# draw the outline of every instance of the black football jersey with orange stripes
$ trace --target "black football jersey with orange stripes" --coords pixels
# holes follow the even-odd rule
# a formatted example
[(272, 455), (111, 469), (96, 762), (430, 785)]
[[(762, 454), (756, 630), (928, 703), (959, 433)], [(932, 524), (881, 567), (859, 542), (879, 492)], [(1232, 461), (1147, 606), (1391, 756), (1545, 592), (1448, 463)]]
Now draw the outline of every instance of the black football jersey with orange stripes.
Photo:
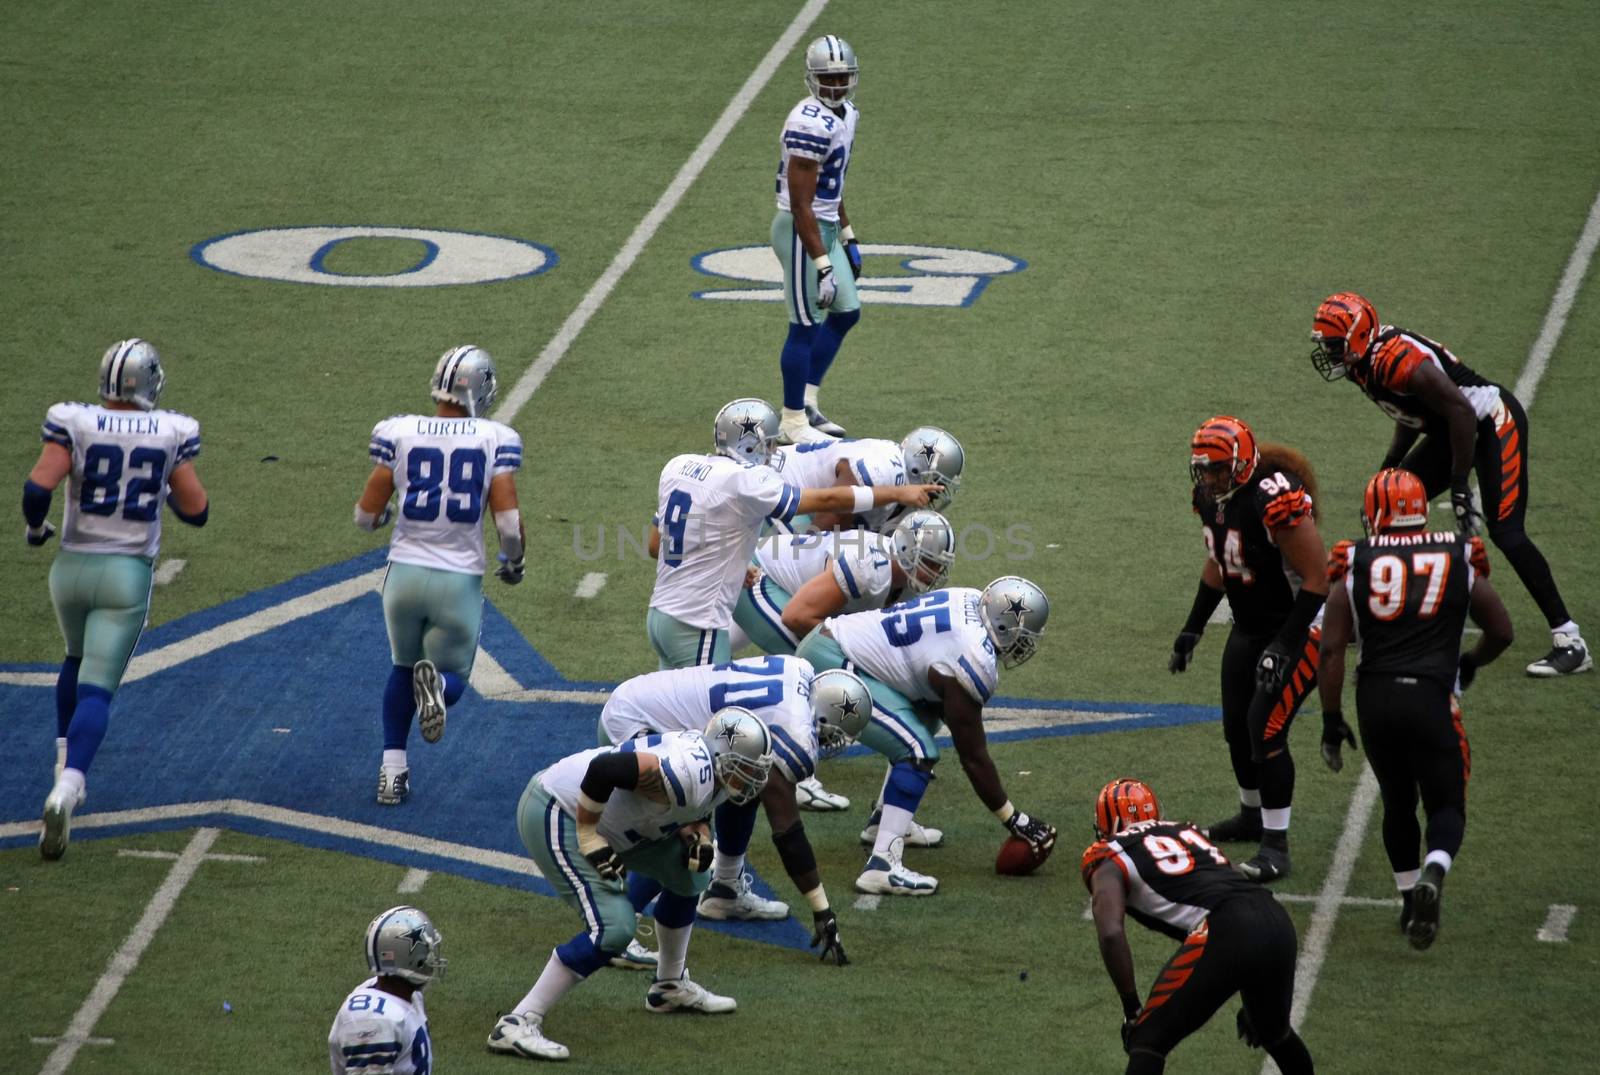
[(1222, 568), (1225, 589), (1235, 624), (1246, 634), (1261, 635), (1276, 633), (1291, 610), (1300, 581), (1288, 569), (1268, 530), (1297, 525), (1311, 515), (1312, 501), (1297, 474), (1282, 467), (1271, 471), (1259, 466), (1249, 482), (1220, 505), (1195, 486), (1192, 505), (1202, 521), (1208, 555)]
[(1489, 567), (1483, 543), (1479, 537), (1463, 538), (1454, 532), (1414, 532), (1384, 534), (1354, 542), (1340, 541), (1329, 556), (1329, 583), (1345, 586), (1354, 614), (1361, 647), (1357, 673), (1411, 676), (1436, 682), (1450, 691), (1454, 686), (1463, 631), (1469, 613), (1471, 589), (1477, 577), (1488, 575)]
[(1257, 894), (1260, 888), (1237, 873), (1218, 849), (1192, 824), (1163, 820), (1153, 820), (1135, 824), (1108, 839), (1096, 841), (1084, 851), (1080, 876), (1092, 892), (1092, 875), (1107, 862), (1112, 863), (1124, 876), (1128, 915), (1145, 926), (1181, 940), (1201, 924), (1212, 910), (1231, 897)]
[(1350, 376), (1376, 404), (1398, 423), (1435, 435), (1447, 435), (1446, 417), (1432, 410), (1406, 388), (1418, 364), (1434, 362), (1466, 396), (1480, 419), (1486, 416), (1498, 398), (1499, 387), (1464, 364), (1443, 345), (1413, 332), (1386, 324), (1380, 330), (1366, 356), (1350, 366)]

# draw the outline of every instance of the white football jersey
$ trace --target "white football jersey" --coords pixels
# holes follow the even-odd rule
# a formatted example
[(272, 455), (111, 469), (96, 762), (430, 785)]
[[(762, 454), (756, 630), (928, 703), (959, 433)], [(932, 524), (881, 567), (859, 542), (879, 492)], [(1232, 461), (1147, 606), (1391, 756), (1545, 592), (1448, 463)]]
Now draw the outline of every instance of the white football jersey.
[(649, 606), (699, 629), (727, 629), (732, 623), (732, 613), (762, 527), (768, 519), (788, 522), (798, 507), (801, 489), (787, 483), (771, 466), (751, 466), (725, 456), (690, 454), (673, 457), (661, 471), (658, 489), (658, 506), (654, 521), (661, 534), (656, 583)]
[(72, 469), (66, 490), (61, 548), (74, 552), (136, 555), (154, 560), (159, 549), (162, 509), (167, 499), (170, 475), (179, 465), (193, 459), (200, 451), (200, 424), (190, 416), (166, 410), (115, 410), (96, 404), (65, 402), (50, 406), (41, 431), (42, 440), (65, 447), (72, 455)]
[(809, 95), (796, 105), (786, 118), (780, 138), (780, 154), (776, 186), (777, 209), (791, 212), (786, 169), (791, 155), (818, 161), (820, 165), (816, 192), (812, 206), (816, 219), (836, 223), (839, 219), (839, 208), (844, 196), (844, 184), (860, 111), (851, 103), (844, 103), (842, 117)]
[(998, 663), (995, 648), (981, 620), (981, 590), (963, 587), (937, 590), (875, 612), (863, 612), (826, 619), (825, 626), (848, 658), (866, 672), (914, 700), (940, 701), (927, 676), (931, 668), (956, 679), (980, 706), (988, 701), (998, 684)]
[(493, 476), (519, 470), (522, 456), (521, 437), (507, 425), (484, 418), (439, 417), (413, 414), (390, 417), (374, 426), (369, 451), (373, 463), (392, 469), (398, 504), (390, 546), (389, 561), (482, 576), (486, 563), (482, 518), (488, 510), (488, 488)]
[(727, 795), (715, 783), (711, 748), (699, 730), (671, 732), (626, 740), (615, 747), (599, 747), (568, 756), (540, 773), (541, 783), (563, 810), (576, 819), (580, 786), (593, 757), (615, 750), (648, 752), (659, 758), (671, 802), (664, 804), (625, 789), (616, 789), (607, 801), (598, 826), (598, 831), (615, 850), (626, 850), (644, 842), (665, 838), (683, 825), (708, 818)]
[(704, 665), (646, 673), (624, 682), (613, 691), (599, 718), (608, 737), (616, 744), (652, 732), (704, 730), (714, 714), (729, 705), (745, 706), (767, 725), (772, 736), (774, 761), (791, 783), (798, 783), (814, 774), (818, 753), (818, 738), (810, 704), (813, 669), (808, 661), (794, 656), (775, 655), (716, 665)]
[[(837, 466), (841, 461), (849, 466), (854, 483), (867, 487), (904, 485), (908, 482), (901, 445), (893, 441), (877, 438), (845, 438), (779, 447), (775, 465), (786, 480), (802, 488), (828, 488), (838, 483)], [(890, 515), (899, 506), (891, 503), (872, 508), (856, 517), (860, 525), (868, 529), (881, 530)]]
[(830, 571), (846, 600), (843, 613), (883, 608), (893, 585), (891, 538), (869, 530), (849, 530), (840, 532), (792, 534), (770, 533), (761, 539), (756, 551), (756, 565), (781, 588), (792, 595), (813, 578)]
[(432, 1055), (422, 990), (415, 991), (409, 1001), (374, 987), (377, 980), (374, 976), (351, 992), (340, 1007), (328, 1036), (330, 1065), (333, 1075), (384, 1073), (396, 1075), (428, 1075), (431, 1069)]

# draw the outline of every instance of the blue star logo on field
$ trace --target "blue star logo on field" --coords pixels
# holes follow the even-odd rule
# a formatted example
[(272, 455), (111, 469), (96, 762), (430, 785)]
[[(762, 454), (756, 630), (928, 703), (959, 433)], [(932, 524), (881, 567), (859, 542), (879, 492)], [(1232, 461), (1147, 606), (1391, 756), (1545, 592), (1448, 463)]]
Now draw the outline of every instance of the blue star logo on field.
[[(381, 549), (148, 630), (117, 694), (109, 733), (89, 775), (88, 800), (73, 819), (73, 843), (146, 831), (215, 826), (552, 895), (517, 835), (513, 815), (530, 775), (560, 758), (593, 746), (598, 714), (612, 684), (567, 680), (488, 602), (469, 693), (457, 704), (464, 718), (435, 745), (411, 737), (411, 798), (402, 806), (380, 806), (373, 800), (381, 745), (379, 701), (390, 658), (379, 591), (386, 553)], [(0, 782), (0, 848), (35, 845), (42, 804), (53, 782), (56, 664), (0, 666), (0, 757), (7, 758), (6, 779)], [(1217, 720), (1213, 707), (995, 699), (985, 714), (991, 741)], [(806, 949), (811, 933), (792, 918), (782, 923), (704, 922), (704, 926), (762, 942)], [(770, 897), (773, 890), (757, 878), (757, 891)]]

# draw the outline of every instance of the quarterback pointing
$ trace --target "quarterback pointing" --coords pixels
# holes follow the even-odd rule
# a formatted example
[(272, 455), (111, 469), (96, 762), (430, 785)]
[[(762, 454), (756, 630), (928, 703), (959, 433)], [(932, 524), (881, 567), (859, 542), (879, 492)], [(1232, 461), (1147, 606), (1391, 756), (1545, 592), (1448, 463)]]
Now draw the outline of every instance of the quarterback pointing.
[(844, 205), (844, 186), (860, 111), (851, 102), (860, 73), (854, 50), (841, 37), (827, 35), (811, 42), (805, 54), (807, 96), (792, 108), (782, 126), (776, 184), (777, 211), (770, 229), (772, 247), (783, 269), (789, 329), (780, 357), (783, 386), (782, 440), (799, 444), (845, 433), (821, 413), (817, 406), (819, 387), (844, 338), (860, 318), (860, 301), (855, 282), (862, 273), (859, 247)]
[[(496, 574), (509, 585), (523, 581), (525, 541), (513, 477), (522, 459), (521, 437), (509, 427), (484, 417), (496, 395), (495, 365), (488, 353), (474, 346), (458, 346), (441, 356), (431, 380), (434, 415), (406, 414), (385, 419), (373, 429), (369, 452), (374, 465), (354, 513), (355, 526), (373, 531), (395, 520), (382, 594), (393, 665), (383, 692), (382, 709), (384, 744), (377, 795), (379, 804), (396, 805), (409, 797), (410, 775), (406, 745), (414, 715), (419, 717), (423, 740), (436, 743), (444, 732), (447, 710), (464, 692), (476, 653), (482, 610), (482, 578), (487, 562), (481, 521), (486, 504), (494, 519), (503, 561)], [(397, 514), (389, 504), (396, 494), (401, 504)]]

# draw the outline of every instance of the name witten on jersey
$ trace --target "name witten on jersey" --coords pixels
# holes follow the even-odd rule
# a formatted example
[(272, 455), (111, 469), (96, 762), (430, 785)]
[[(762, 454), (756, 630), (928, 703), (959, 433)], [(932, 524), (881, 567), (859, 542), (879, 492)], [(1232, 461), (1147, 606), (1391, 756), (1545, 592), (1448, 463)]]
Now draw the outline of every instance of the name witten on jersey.
[(408, 1001), (375, 987), (376, 977), (367, 980), (348, 995), (335, 1018), (328, 1039), (331, 1070), (336, 1073), (392, 1072), (396, 1075), (428, 1075), (431, 1069), (431, 1048), (422, 990), (417, 990)]
[(748, 708), (770, 729), (775, 763), (791, 783), (798, 783), (814, 774), (818, 753), (818, 738), (810, 703), (813, 668), (807, 660), (787, 655), (771, 655), (715, 665), (704, 665), (646, 673), (624, 682), (613, 691), (603, 709), (600, 722), (608, 737), (617, 743), (656, 732), (701, 730), (707, 726), (715, 713), (732, 704)]
[(521, 437), (507, 425), (484, 418), (438, 417), (412, 414), (391, 417), (375, 425), (368, 450), (373, 463), (392, 469), (398, 504), (389, 555), (391, 561), (482, 576), (487, 562), (481, 521), (488, 503), (488, 486), (494, 476), (519, 470), (522, 458)]
[(811, 96), (798, 103), (788, 114), (780, 135), (780, 154), (776, 183), (777, 209), (786, 212), (792, 211), (787, 183), (788, 160), (792, 155), (819, 162), (817, 187), (812, 206), (817, 219), (836, 223), (839, 219), (839, 207), (844, 195), (844, 184), (860, 111), (850, 102), (843, 104), (843, 117)]
[(62, 549), (81, 552), (128, 554), (153, 559), (159, 551), (162, 506), (166, 502), (170, 475), (179, 465), (195, 458), (201, 450), (199, 422), (187, 415), (166, 410), (136, 411), (114, 410), (95, 404), (64, 402), (49, 407), (40, 435), (44, 441), (65, 447), (72, 455), (72, 469), (65, 502)]
[(699, 731), (681, 731), (630, 739), (614, 747), (600, 747), (570, 755), (542, 772), (540, 782), (566, 813), (576, 818), (581, 783), (593, 757), (615, 750), (647, 752), (659, 759), (669, 802), (662, 803), (625, 789), (616, 789), (607, 801), (596, 829), (614, 849), (625, 850), (644, 842), (662, 839), (685, 824), (705, 819), (727, 796), (716, 784), (713, 774), (712, 749)]
[(974, 700), (985, 705), (998, 686), (998, 663), (995, 649), (981, 618), (981, 590), (957, 587), (934, 591), (878, 611), (869, 611), (829, 618), (824, 624), (845, 654), (854, 664), (913, 700), (940, 701), (927, 675), (930, 669), (955, 679)]
[(732, 622), (733, 610), (763, 524), (769, 520), (788, 522), (798, 507), (802, 490), (785, 482), (771, 466), (746, 464), (724, 456), (689, 454), (673, 457), (662, 470), (658, 485), (658, 506), (653, 521), (661, 534), (656, 583), (649, 606), (700, 629), (726, 629)]

